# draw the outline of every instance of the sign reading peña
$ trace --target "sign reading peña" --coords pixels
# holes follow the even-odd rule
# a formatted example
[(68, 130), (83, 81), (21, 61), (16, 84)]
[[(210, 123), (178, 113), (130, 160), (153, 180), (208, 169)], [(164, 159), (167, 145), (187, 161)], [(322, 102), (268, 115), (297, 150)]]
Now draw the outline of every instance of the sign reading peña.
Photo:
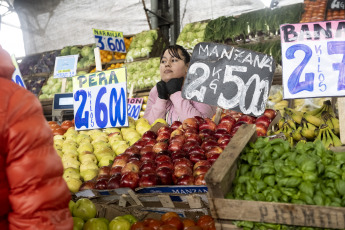
[(195, 46), (185, 82), (184, 83), (182, 94), (183, 98), (221, 107), (225, 109), (230, 109), (254, 116), (261, 116), (264, 112), (270, 87), (272, 81), (275, 68), (275, 63), (272, 57), (267, 55), (244, 49), (221, 44), (211, 43), (200, 43)]

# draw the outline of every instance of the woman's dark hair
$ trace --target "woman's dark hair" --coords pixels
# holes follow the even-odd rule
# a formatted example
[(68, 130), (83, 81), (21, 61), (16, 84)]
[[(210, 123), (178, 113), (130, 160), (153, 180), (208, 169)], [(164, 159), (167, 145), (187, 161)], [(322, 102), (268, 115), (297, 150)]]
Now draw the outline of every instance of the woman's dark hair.
[[(174, 57), (184, 61), (186, 65), (187, 64), (190, 62), (190, 56), (186, 49), (179, 45), (171, 45), (169, 46), (163, 50), (160, 60), (161, 61), (166, 50), (168, 50), (169, 54)], [(178, 50), (180, 50), (182, 53), (182, 57), (183, 55), (184, 59), (180, 57)]]

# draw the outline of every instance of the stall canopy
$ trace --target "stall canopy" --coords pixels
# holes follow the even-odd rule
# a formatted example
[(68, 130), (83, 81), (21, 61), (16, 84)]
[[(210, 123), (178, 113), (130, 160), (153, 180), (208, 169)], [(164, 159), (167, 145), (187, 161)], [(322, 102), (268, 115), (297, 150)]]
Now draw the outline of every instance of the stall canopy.
[[(127, 35), (135, 34), (149, 29), (148, 23), (143, 6), (142, 0), (128, 0), (124, 1), (116, 0), (14, 0), (14, 7), (19, 16), (23, 32), (25, 51), (27, 55), (59, 49), (61, 49), (65, 46), (78, 45), (82, 45), (94, 43), (94, 38), (92, 32), (92, 28), (120, 31)], [(222, 16), (238, 15), (245, 12), (261, 9), (266, 6), (259, 0), (180, 0), (180, 8), (181, 30), (186, 23), (218, 18)], [(280, 6), (302, 2), (304, 0), (280, 0), (278, 6)], [(151, 9), (151, 4), (150, 0), (144, 0), (147, 9)]]

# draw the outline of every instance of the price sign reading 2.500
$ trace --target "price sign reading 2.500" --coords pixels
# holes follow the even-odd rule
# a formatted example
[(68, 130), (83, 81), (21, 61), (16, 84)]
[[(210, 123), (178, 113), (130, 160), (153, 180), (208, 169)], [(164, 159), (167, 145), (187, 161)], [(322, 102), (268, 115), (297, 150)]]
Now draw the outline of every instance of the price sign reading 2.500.
[(283, 66), (283, 76), (284, 98), (288, 99), (299, 98), (317, 97), (340, 96), (345, 95), (345, 37), (342, 31), (345, 26), (345, 21), (331, 21), (327, 22), (323, 22), (299, 24), (281, 25), (282, 58)]
[(123, 33), (121, 32), (103, 30), (92, 29), (95, 37), (95, 42), (98, 47), (102, 50), (106, 50), (116, 52), (126, 53), (126, 49), (123, 37)]

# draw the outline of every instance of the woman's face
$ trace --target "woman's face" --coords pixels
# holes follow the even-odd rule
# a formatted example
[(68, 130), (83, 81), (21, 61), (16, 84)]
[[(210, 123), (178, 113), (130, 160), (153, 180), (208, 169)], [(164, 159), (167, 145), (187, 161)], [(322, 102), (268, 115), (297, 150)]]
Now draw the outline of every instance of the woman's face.
[[(186, 76), (188, 68), (188, 65), (182, 60), (172, 56), (169, 54), (169, 50), (166, 50), (163, 55), (160, 65), (160, 74), (161, 78), (164, 82), (168, 82), (170, 79), (184, 77)], [(179, 55), (182, 59), (183, 57), (182, 52), (178, 49)]]

